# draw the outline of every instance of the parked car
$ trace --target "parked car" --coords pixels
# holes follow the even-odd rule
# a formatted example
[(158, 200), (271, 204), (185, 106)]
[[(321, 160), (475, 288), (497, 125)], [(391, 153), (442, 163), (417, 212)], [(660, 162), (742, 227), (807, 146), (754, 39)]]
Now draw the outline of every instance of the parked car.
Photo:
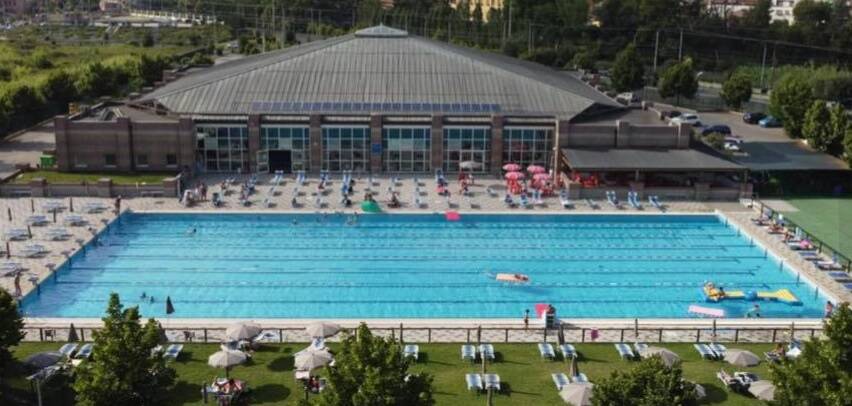
[(746, 112), (743, 116), (743, 120), (745, 123), (752, 124), (758, 124), (760, 120), (764, 119), (766, 116), (766, 114), (758, 112)]
[(712, 125), (704, 128), (701, 133), (702, 137), (712, 133), (718, 133), (727, 136), (733, 136), (732, 130), (729, 126), (725, 125)]
[(616, 96), (616, 101), (622, 104), (632, 107), (636, 107), (641, 106), (641, 98), (637, 95), (633, 93), (628, 92), (626, 93), (621, 93)]
[(677, 110), (665, 110), (661, 112), (661, 116), (665, 119), (671, 119), (679, 116), (683, 113)]
[(781, 127), (782, 125), (781, 121), (777, 118), (774, 117), (770, 115), (771, 116), (767, 116), (759, 121), (759, 126), (762, 127), (766, 128)]
[(672, 126), (676, 126), (682, 123), (690, 124), (694, 127), (701, 127), (702, 125), (699, 117), (697, 114), (689, 113), (685, 113), (681, 115), (670, 120), (669, 123)]

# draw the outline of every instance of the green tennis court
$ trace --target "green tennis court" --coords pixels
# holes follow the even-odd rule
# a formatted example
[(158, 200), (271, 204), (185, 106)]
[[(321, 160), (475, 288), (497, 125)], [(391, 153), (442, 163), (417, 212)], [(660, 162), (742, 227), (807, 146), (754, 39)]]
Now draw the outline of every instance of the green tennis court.
[(852, 198), (796, 198), (786, 200), (786, 202), (796, 207), (799, 211), (791, 211), (783, 212), (786, 217), (798, 224), (804, 229), (840, 252), (847, 257), (852, 258)]

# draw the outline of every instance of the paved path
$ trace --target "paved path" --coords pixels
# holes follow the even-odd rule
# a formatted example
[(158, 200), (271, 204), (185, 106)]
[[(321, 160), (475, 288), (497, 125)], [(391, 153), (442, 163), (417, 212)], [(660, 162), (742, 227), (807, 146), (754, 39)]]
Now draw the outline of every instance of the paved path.
[(16, 164), (24, 164), (28, 163), (34, 167), (39, 161), (42, 151), (55, 149), (55, 139), (52, 122), (46, 125), (12, 138), (0, 141), (0, 179), (3, 179), (14, 174)]

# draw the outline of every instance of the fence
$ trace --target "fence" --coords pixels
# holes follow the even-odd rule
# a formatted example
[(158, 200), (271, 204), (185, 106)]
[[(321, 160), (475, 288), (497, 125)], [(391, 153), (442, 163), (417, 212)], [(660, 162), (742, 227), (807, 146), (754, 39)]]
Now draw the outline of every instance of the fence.
[[(800, 238), (809, 240), (813, 245), (818, 253), (823, 254), (830, 257), (843, 268), (843, 271), (848, 273), (852, 272), (852, 259), (846, 256), (833, 247), (812, 234), (796, 223), (783, 216), (783, 224), (789, 228), (797, 229)], [(774, 221), (778, 221), (783, 214), (774, 210), (755, 197), (753, 197), (751, 203), (753, 208), (758, 208), (761, 214)]]

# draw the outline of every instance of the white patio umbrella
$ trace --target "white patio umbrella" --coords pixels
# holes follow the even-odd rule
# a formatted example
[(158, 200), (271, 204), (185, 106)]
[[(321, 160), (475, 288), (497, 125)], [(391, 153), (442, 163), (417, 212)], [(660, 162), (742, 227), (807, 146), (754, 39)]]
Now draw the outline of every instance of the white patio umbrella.
[(325, 366), (333, 361), (333, 356), (327, 351), (321, 350), (319, 351), (305, 351), (296, 355), (294, 364), (297, 370), (304, 370), (308, 371)]
[(697, 399), (702, 399), (707, 396), (706, 395), (706, 390), (703, 386), (693, 382), (696, 396)]
[(238, 322), (228, 327), (226, 331), (226, 337), (231, 341), (249, 340), (260, 334), (262, 330), (258, 324), (250, 322)]
[(594, 385), (590, 383), (571, 383), (564, 386), (559, 392), (561, 398), (568, 404), (579, 406), (586, 406), (591, 405), (592, 389)]
[(241, 364), (246, 361), (247, 355), (241, 351), (225, 350), (221, 350), (211, 355), (208, 359), (208, 365), (217, 368), (224, 368), (226, 372), (226, 377), (228, 377), (229, 369), (234, 366)]
[(747, 367), (758, 365), (760, 361), (759, 357), (753, 353), (745, 350), (734, 349), (727, 350), (724, 358), (726, 362), (727, 362), (733, 365)]
[(459, 167), (462, 169), (477, 169), (482, 167), (482, 163), (481, 163), (474, 161), (463, 161), (459, 163)]
[(313, 338), (317, 338), (320, 337), (325, 338), (330, 337), (336, 334), (340, 331), (340, 326), (336, 324), (332, 323), (322, 322), (316, 322), (308, 325), (306, 328), (307, 333)]
[(680, 360), (679, 356), (675, 353), (667, 349), (653, 346), (650, 346), (640, 352), (640, 355), (644, 358), (655, 356), (659, 356), (664, 364), (669, 367), (670, 367), (676, 362)]
[(750, 384), (748, 391), (757, 398), (762, 400), (769, 401), (774, 400), (775, 387), (770, 381), (766, 380), (760, 380)]

